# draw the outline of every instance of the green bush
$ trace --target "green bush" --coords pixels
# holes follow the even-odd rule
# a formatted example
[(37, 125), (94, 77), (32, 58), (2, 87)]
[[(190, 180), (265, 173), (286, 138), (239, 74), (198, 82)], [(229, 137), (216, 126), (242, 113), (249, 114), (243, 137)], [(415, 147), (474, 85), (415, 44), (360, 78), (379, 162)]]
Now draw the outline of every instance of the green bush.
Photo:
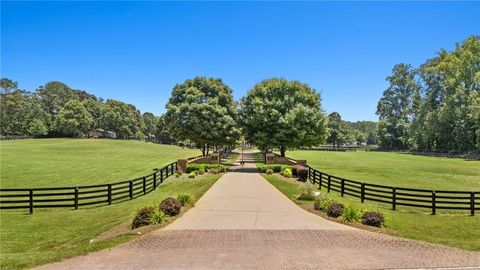
[(283, 165), (285, 166), (281, 166), (280, 173), (281, 175), (285, 175), (284, 174), (285, 169), (289, 169), (292, 170), (292, 167), (291, 166)]
[(198, 172), (198, 174), (203, 175), (205, 172), (205, 170), (203, 169), (199, 169)]
[(272, 169), (268, 169), (267, 168), (266, 173), (270, 175), (273, 174), (274, 171)]
[(189, 173), (197, 171), (201, 169), (205, 170), (205, 164), (189, 164), (187, 167), (187, 173)]
[(286, 178), (291, 178), (292, 176), (292, 172), (291, 170), (287, 168), (287, 170), (286, 168), (283, 172), (283, 176), (288, 177)]
[(155, 211), (155, 208), (150, 206), (142, 208), (139, 210), (138, 210), (136, 215), (132, 223), (132, 229), (138, 228), (144, 226), (146, 226), (150, 224), (150, 218)]
[(322, 210), (326, 211), (329, 207), (330, 205), (334, 203), (334, 201), (330, 198), (326, 197), (323, 199), (321, 199), (320, 206), (320, 210)]
[(190, 174), (189, 172), (188, 178), (195, 178), (196, 174), (195, 172), (191, 172)]
[(375, 212), (371, 211), (371, 212), (364, 212), (361, 218), (361, 223), (365, 225), (373, 226), (378, 227), (385, 226), (385, 220), (384, 215), (380, 212)]
[(310, 183), (306, 183), (302, 185), (299, 188), (300, 195), (296, 198), (299, 200), (315, 200), (316, 196), (315, 195), (316, 190), (317, 192), (317, 188), (311, 184)]
[(178, 214), (179, 213), (182, 206), (182, 205), (179, 201), (174, 198), (170, 197), (168, 197), (161, 202), (159, 206), (159, 209), (165, 213), (170, 216), (174, 216)]
[(272, 165), (271, 168), (273, 171), (273, 172), (277, 173), (281, 172), (282, 168), (282, 166), (280, 165)]
[(336, 218), (342, 215), (344, 211), (344, 205), (339, 203), (332, 203), (327, 209), (327, 214), (328, 216)]
[(177, 179), (181, 174), (181, 172), (180, 171), (176, 171), (175, 175)]
[(345, 207), (343, 212), (340, 218), (342, 221), (355, 222), (359, 221), (361, 216), (361, 211), (360, 211), (355, 208), (351, 206), (346, 206), (348, 207)]
[(152, 214), (149, 219), (149, 224), (153, 225), (155, 224), (159, 224), (165, 222), (167, 218), (167, 213), (166, 215), (163, 211), (156, 209)]
[(185, 193), (181, 193), (177, 195), (177, 199), (182, 205), (183, 206), (189, 205), (193, 205), (193, 199), (189, 194)]

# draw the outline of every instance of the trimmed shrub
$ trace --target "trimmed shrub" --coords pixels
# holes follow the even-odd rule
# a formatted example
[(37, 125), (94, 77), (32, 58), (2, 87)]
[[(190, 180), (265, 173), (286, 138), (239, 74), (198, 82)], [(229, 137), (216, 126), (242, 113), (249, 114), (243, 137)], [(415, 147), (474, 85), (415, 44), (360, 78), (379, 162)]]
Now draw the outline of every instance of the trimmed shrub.
[(299, 187), (300, 195), (296, 198), (299, 200), (314, 200), (316, 196), (315, 195), (316, 189), (317, 191), (316, 187), (309, 183), (305, 183)]
[(283, 176), (288, 177), (286, 178), (291, 178), (292, 176), (292, 172), (291, 170), (287, 168), (287, 170), (286, 168), (283, 172)]
[(183, 206), (189, 205), (193, 205), (193, 199), (189, 194), (185, 193), (181, 193), (177, 195), (177, 199), (181, 204)]
[(344, 211), (344, 205), (339, 203), (332, 203), (327, 209), (327, 214), (328, 216), (336, 218), (342, 215)]
[(144, 226), (146, 226), (150, 224), (150, 218), (155, 211), (155, 208), (150, 206), (149, 207), (145, 207), (138, 210), (136, 215), (132, 223), (132, 229), (138, 228)]
[(271, 168), (273, 171), (273, 172), (277, 173), (281, 172), (282, 168), (282, 166), (280, 165), (272, 165)]
[(165, 222), (167, 218), (167, 213), (166, 215), (163, 211), (156, 209), (152, 214), (149, 219), (149, 222), (151, 225), (158, 224)]
[(360, 220), (361, 215), (361, 211), (360, 211), (355, 208), (351, 206), (347, 206), (344, 210), (342, 216), (341, 214), (341, 219), (342, 221), (355, 222)]
[(270, 175), (273, 174), (274, 171), (272, 169), (268, 169), (267, 168), (266, 173)]
[(205, 170), (205, 164), (189, 164), (187, 167), (187, 173), (189, 173), (197, 171), (201, 169)]
[(169, 197), (165, 199), (160, 203), (159, 208), (162, 211), (166, 214), (170, 216), (174, 216), (178, 214), (179, 213), (182, 206), (180, 202), (174, 198), (170, 197)]
[(291, 166), (282, 166), (281, 169), (280, 174), (283, 175), (284, 175), (285, 168), (286, 169), (290, 169), (291, 171)]
[(198, 171), (198, 175), (199, 174), (201, 175), (205, 173), (205, 170), (203, 169), (199, 169)]
[(365, 225), (371, 226), (380, 227), (385, 225), (385, 220), (384, 215), (380, 212), (374, 212), (372, 211), (363, 213), (361, 219), (361, 223)]
[(219, 164), (205, 164), (205, 171), (208, 171), (212, 173), (212, 170), (216, 171), (214, 173), (226, 172), (227, 168), (226, 166)]
[(306, 182), (308, 178), (308, 174), (309, 172), (308, 168), (304, 167), (300, 167), (302, 168), (297, 168), (297, 174), (296, 174), (299, 180), (305, 182)]
[(196, 174), (195, 172), (191, 172), (190, 174), (189, 172), (188, 178), (195, 178)]

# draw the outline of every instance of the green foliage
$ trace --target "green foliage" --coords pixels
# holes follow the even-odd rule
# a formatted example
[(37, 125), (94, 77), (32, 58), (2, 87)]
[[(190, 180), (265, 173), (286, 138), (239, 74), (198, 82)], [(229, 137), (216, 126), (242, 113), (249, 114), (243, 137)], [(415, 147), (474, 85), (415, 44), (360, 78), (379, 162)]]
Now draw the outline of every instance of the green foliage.
[(328, 115), (328, 123), (327, 128), (328, 126), (329, 135), (327, 139), (327, 142), (332, 144), (334, 148), (339, 148), (340, 144), (347, 142), (347, 129), (343, 121), (342, 120), (341, 115), (337, 112), (333, 112)]
[(345, 222), (345, 221), (350, 222), (356, 222), (360, 220), (362, 214), (361, 211), (352, 206), (348, 205), (349, 206), (346, 206), (341, 216), (340, 217), (341, 220)]
[(317, 192), (317, 188), (313, 185), (310, 183), (306, 183), (299, 186), (299, 191), (300, 195), (296, 198), (299, 200), (315, 200), (316, 198), (316, 197), (315, 193)]
[(152, 113), (148, 112), (147, 112), (142, 115), (143, 127), (143, 133), (148, 137), (155, 136), (157, 126), (157, 122), (158, 120)]
[(285, 166), (281, 166), (280, 174), (283, 175), (284, 175), (285, 168), (286, 169), (292, 170), (292, 166), (283, 165)]
[(332, 203), (328, 206), (327, 210), (327, 214), (328, 216), (336, 218), (342, 215), (344, 211), (344, 205), (339, 203)]
[(292, 173), (291, 169), (285, 168), (283, 171), (283, 176), (288, 177), (286, 178), (290, 178), (292, 177)]
[(391, 76), (386, 78), (391, 84), (385, 91), (377, 106), (377, 114), (381, 117), (377, 132), (380, 146), (384, 148), (448, 152), (454, 153), (461, 152), (480, 152), (480, 76), (480, 36), (473, 36), (466, 39), (451, 52), (441, 50), (438, 56), (428, 60), (417, 69), (413, 69), (410, 65), (401, 64), (395, 66)]
[(160, 142), (164, 144), (171, 144), (175, 141), (170, 134), (165, 123), (165, 116), (163, 115), (157, 118), (157, 123), (155, 131), (155, 138)]
[(203, 169), (199, 169), (198, 171), (198, 175), (199, 174), (201, 175), (205, 173), (205, 170)]
[(154, 212), (153, 212), (148, 220), (150, 225), (153, 225), (162, 223), (166, 221), (168, 217), (168, 215), (162, 211), (157, 209), (156, 208)]
[(374, 212), (370, 211), (370, 212), (364, 212), (361, 218), (361, 222), (362, 224), (371, 226), (380, 227), (385, 225), (385, 219), (383, 214), (379, 212)]
[(143, 128), (143, 123), (142, 118), (139, 111), (132, 105), (124, 103), (120, 101), (114, 100), (108, 100), (105, 104), (102, 109), (102, 117), (100, 120), (101, 125), (103, 129), (115, 132), (119, 138), (128, 138), (137, 135)]
[(181, 206), (193, 205), (194, 201), (191, 195), (186, 193), (181, 193), (177, 195), (177, 200), (183, 205)]
[(55, 126), (58, 132), (62, 134), (77, 136), (82, 135), (88, 132), (91, 128), (93, 124), (93, 118), (80, 101), (76, 100), (72, 100), (67, 102), (63, 108), (59, 112), (55, 122)]
[(188, 178), (195, 178), (196, 174), (195, 172), (192, 172), (188, 174)]
[(215, 146), (232, 145), (240, 138), (240, 132), (236, 123), (238, 115), (235, 101), (234, 101), (231, 89), (219, 79), (200, 77), (196, 77), (175, 86), (172, 91), (172, 95), (166, 105), (167, 109), (165, 116), (165, 122), (171, 135), (177, 139), (182, 140), (188, 140), (202, 146), (205, 155), (205, 148), (209, 146)]
[(181, 174), (181, 172), (180, 171), (176, 171), (175, 174), (176, 178), (178, 178)]
[(151, 206), (146, 206), (148, 207), (144, 207), (137, 211), (137, 213), (134, 218), (131, 225), (132, 229), (138, 228), (144, 226), (146, 226), (150, 224), (150, 219), (155, 211), (155, 208)]
[(248, 141), (262, 149), (269, 147), (276, 146), (280, 148), (282, 157), (288, 147), (312, 146), (324, 143), (327, 135), (326, 120), (321, 105), (321, 101), (319, 93), (307, 85), (298, 81), (289, 81), (285, 79), (280, 79), (274, 78), (257, 83), (240, 102), (240, 122), (245, 136)]
[(268, 174), (273, 174), (274, 171), (271, 169), (267, 169), (265, 172)]
[(319, 209), (322, 210), (326, 211), (330, 206), (330, 205), (334, 203), (334, 200), (328, 197), (327, 197), (320, 199)]

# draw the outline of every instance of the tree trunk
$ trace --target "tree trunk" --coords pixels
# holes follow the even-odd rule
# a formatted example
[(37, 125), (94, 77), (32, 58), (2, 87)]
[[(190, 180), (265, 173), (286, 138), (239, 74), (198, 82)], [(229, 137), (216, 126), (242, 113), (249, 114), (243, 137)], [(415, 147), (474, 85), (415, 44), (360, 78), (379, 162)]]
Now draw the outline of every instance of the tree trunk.
[(285, 157), (286, 148), (284, 146), (280, 146), (280, 151), (281, 157)]
[(206, 155), (210, 154), (209, 153), (210, 147), (207, 143), (206, 148)]
[(205, 146), (203, 143), (201, 148), (202, 150), (202, 156), (206, 156), (206, 151)]

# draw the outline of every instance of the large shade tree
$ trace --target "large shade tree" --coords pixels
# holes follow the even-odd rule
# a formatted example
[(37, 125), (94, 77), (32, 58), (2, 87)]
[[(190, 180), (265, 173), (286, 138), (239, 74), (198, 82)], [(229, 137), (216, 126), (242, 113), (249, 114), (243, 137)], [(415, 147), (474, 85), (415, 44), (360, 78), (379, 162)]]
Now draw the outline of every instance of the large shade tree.
[(77, 100), (72, 100), (67, 102), (63, 108), (59, 112), (57, 116), (55, 121), (55, 125), (58, 131), (63, 134), (68, 135), (77, 136), (82, 135), (88, 132), (92, 126), (94, 122), (92, 117), (83, 104), (83, 103)]
[(296, 81), (289, 81), (285, 79), (273, 78), (261, 82), (255, 85), (241, 101), (240, 110), (240, 120), (243, 131), (246, 138), (249, 142), (263, 149), (271, 147), (276, 147), (280, 148), (281, 155), (285, 156), (286, 149), (290, 147), (312, 146), (324, 143), (327, 136), (326, 118), (321, 106), (321, 101), (320, 94), (306, 84)]
[(114, 100), (107, 100), (102, 109), (102, 117), (100, 121), (101, 126), (106, 130), (115, 132), (119, 138), (128, 138), (132, 136), (142, 136), (141, 130), (144, 129), (143, 124), (142, 118), (140, 112), (133, 105), (124, 103), (120, 101)]
[(165, 122), (172, 137), (176, 140), (188, 140), (197, 144), (202, 148), (202, 153), (205, 155), (210, 147), (216, 148), (233, 144), (240, 137), (240, 132), (236, 124), (237, 114), (236, 104), (233, 98), (231, 89), (220, 79), (201, 77), (195, 77), (175, 86), (172, 91), (172, 95), (166, 105), (167, 111), (165, 115)]
[(328, 125), (329, 135), (327, 139), (327, 142), (332, 144), (334, 149), (339, 148), (340, 144), (345, 143), (347, 139), (347, 135), (348, 131), (345, 124), (342, 119), (340, 114), (337, 112), (333, 112), (328, 115)]

